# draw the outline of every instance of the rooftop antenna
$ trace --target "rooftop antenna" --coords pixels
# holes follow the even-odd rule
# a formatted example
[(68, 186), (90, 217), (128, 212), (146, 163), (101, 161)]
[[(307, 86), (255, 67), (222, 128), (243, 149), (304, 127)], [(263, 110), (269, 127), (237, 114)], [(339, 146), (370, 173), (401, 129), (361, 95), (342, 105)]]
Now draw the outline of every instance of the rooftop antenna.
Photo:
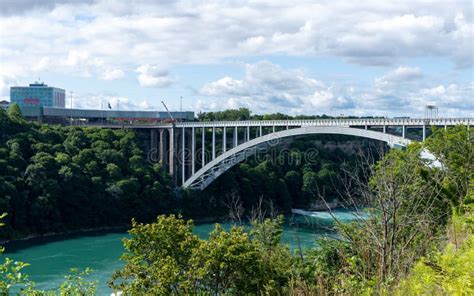
[(169, 115), (173, 122), (174, 120), (175, 122), (175, 120), (168, 109), (165, 103), (163, 102), (165, 101), (161, 101), (162, 103)]
[(183, 97), (181, 95), (180, 97), (180, 111), (182, 114), (182, 101)]

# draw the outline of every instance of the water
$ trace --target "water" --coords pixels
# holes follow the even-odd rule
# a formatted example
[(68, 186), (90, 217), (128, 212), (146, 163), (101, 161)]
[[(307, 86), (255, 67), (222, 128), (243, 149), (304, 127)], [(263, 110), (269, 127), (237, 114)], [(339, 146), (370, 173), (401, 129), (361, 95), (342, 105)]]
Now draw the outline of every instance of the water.
[[(37, 285), (38, 289), (47, 289), (59, 286), (70, 269), (75, 267), (82, 269), (89, 267), (95, 271), (87, 278), (98, 282), (98, 295), (109, 295), (111, 291), (107, 286), (107, 282), (110, 278), (113, 271), (121, 267), (122, 263), (119, 259), (124, 250), (122, 244), (122, 239), (127, 236), (127, 232), (95, 232), (86, 234), (61, 236), (53, 238), (37, 239), (26, 241), (15, 242), (7, 245), (6, 256), (12, 259), (29, 263), (30, 265), (24, 270)], [(315, 246), (315, 241), (318, 237), (335, 235), (331, 228), (332, 224), (332, 217), (327, 212), (304, 212), (286, 218), (283, 235), (283, 243), (287, 244), (293, 250), (299, 248), (303, 249)], [(193, 231), (202, 238), (207, 238), (209, 233), (214, 227), (213, 223), (196, 225)], [(351, 212), (343, 210), (337, 210), (333, 213), (344, 222), (354, 218)], [(231, 228), (229, 223), (221, 223), (225, 229)]]

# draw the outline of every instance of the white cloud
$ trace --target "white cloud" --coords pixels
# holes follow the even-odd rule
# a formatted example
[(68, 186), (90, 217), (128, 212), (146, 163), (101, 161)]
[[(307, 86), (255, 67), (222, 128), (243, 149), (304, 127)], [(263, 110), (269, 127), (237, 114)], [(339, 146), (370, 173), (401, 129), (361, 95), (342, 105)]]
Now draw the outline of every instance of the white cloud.
[[(104, 0), (81, 2), (62, 0), (41, 4), (37, 1), (9, 1), (1, 7), (5, 13), (0, 16), (0, 39), (9, 41), (0, 44), (0, 58), (3, 67), (16, 75), (23, 75), (39, 69), (34, 67), (39, 58), (47, 57), (54, 61), (63, 60), (64, 66), (81, 67), (86, 64), (76, 75), (102, 76), (103, 69), (119, 69), (131, 71), (142, 65), (161, 63), (168, 69), (170, 65), (189, 63), (197, 64), (218, 62), (228, 58), (271, 55), (307, 56), (330, 56), (361, 64), (397, 64), (406, 58), (419, 58), (428, 56), (448, 59), (460, 67), (468, 67), (473, 65), (473, 28), (472, 5), (470, 1), (441, 2), (409, 1), (364, 1), (350, 2), (339, 0), (314, 3), (310, 2), (248, 1), (137, 1), (132, 5), (118, 1)], [(102, 71), (92, 70), (99, 63)], [(167, 84), (159, 79), (154, 84)]]
[(391, 90), (396, 86), (399, 87), (403, 85), (406, 89), (410, 85), (418, 86), (417, 84), (423, 76), (421, 69), (417, 67), (398, 66), (399, 67), (391, 71), (379, 78), (375, 78), (375, 87), (380, 90), (388, 89)]
[[(201, 87), (200, 93), (217, 100), (211, 103), (201, 100), (201, 106), (250, 106), (260, 111), (277, 110), (283, 112), (308, 113), (337, 108), (350, 108), (354, 113), (377, 112), (389, 106), (404, 106), (416, 112), (428, 101), (443, 104), (445, 99), (452, 106), (472, 107), (472, 86), (453, 78), (449, 82), (429, 81), (429, 77), (414, 66), (399, 66), (427, 58), (433, 61), (451, 62), (455, 70), (472, 68), (474, 60), (472, 1), (435, 2), (431, 1), (347, 1), (341, 0), (312, 2), (308, 1), (287, 2), (262, 0), (240, 1), (165, 1), (137, 0), (132, 3), (110, 0), (79, 1), (67, 0), (42, 1), (19, 0), (3, 2), (0, 14), (0, 41), (0, 62), (1, 76), (30, 79), (43, 73), (76, 76), (107, 80), (120, 79), (131, 73), (137, 74), (138, 85), (146, 87), (167, 87), (177, 81), (164, 69), (172, 71), (175, 65), (220, 64), (230, 61), (252, 60), (256, 57), (298, 57), (305, 65), (305, 58), (328, 58), (363, 65), (352, 74), (363, 73), (366, 65), (382, 65), (393, 70), (375, 79), (373, 85), (331, 85), (311, 77), (299, 70), (287, 70), (269, 63), (257, 63), (246, 66), (244, 77), (223, 77)], [(3, 80), (0, 90), (4, 96), (8, 85)]]
[[(212, 96), (218, 99), (227, 101), (219, 106), (225, 107), (247, 107), (253, 110), (258, 110), (268, 112), (287, 112), (295, 113), (320, 111), (322, 107), (326, 111), (332, 108), (349, 108), (352, 104), (351, 99), (345, 97), (341, 94), (335, 95), (332, 88), (326, 86), (321, 82), (308, 76), (300, 70), (287, 70), (280, 67), (267, 61), (261, 61), (255, 64), (249, 64), (245, 66), (245, 75), (241, 80), (225, 77), (216, 81), (203, 85), (200, 91), (201, 95)], [(207, 105), (200, 103), (196, 107), (200, 109)], [(212, 109), (220, 104), (212, 105), (207, 106)]]
[(139, 66), (136, 70), (136, 72), (139, 73), (138, 78), (139, 84), (144, 87), (165, 87), (169, 86), (174, 82), (172, 78), (169, 77), (169, 73), (157, 66), (154, 66), (147, 64)]
[(436, 105), (442, 108), (450, 110), (451, 114), (456, 116), (462, 115), (472, 117), (474, 113), (474, 82), (469, 83), (471, 84), (465, 85), (453, 84), (443, 85), (439, 85), (427, 88), (423, 88), (412, 97), (421, 103)]
[(0, 100), (7, 100), (5, 99), (9, 98), (10, 92), (10, 87), (16, 85), (17, 81), (15, 77), (7, 75), (0, 74)]
[(121, 78), (124, 77), (125, 73), (120, 69), (107, 69), (109, 70), (105, 70), (101, 77), (104, 80), (116, 80)]
[(217, 110), (221, 109), (245, 107), (257, 112), (279, 112), (295, 114), (342, 114), (386, 116), (401, 115), (417, 117), (422, 115), (425, 105), (430, 104), (438, 106), (444, 116), (471, 116), (474, 109), (474, 83), (467, 85), (450, 84), (446, 85), (433, 85), (425, 79), (425, 74), (417, 67), (400, 66), (375, 79), (372, 85), (364, 88), (353, 86), (341, 87), (327, 86), (320, 81), (306, 75), (297, 70), (286, 70), (265, 60), (251, 65), (246, 65), (244, 77), (240, 80), (228, 77), (203, 85), (200, 91), (202, 95), (213, 97), (214, 101), (204, 100), (198, 101), (195, 106), (197, 110)]

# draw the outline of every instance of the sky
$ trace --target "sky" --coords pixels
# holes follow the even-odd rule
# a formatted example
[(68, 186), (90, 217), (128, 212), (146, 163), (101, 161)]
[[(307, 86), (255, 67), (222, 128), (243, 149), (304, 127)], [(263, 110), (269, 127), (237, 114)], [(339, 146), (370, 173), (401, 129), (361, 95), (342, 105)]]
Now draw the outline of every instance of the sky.
[(41, 81), (49, 85), (66, 89), (68, 108), (72, 102), (74, 108), (99, 109), (108, 103), (114, 108), (133, 110), (163, 110), (163, 100), (173, 112), (181, 109), (199, 112), (245, 107), (257, 114), (280, 112), (295, 115), (301, 114), (310, 115), (400, 116), (423, 117), (425, 105), (437, 105), (441, 117), (474, 117), (474, 1), (383, 1), (379, 0), (361, 1), (289, 1), (265, 0), (235, 1), (231, 0), (209, 1), (134, 0), (124, 1), (102, 0), (0, 0), (0, 99), (9, 100), (9, 87)]

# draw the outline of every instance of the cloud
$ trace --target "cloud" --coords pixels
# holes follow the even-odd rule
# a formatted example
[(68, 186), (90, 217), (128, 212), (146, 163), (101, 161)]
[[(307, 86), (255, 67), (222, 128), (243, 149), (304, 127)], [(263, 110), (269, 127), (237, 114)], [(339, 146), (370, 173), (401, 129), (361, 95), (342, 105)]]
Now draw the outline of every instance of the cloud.
[(121, 78), (124, 77), (125, 73), (120, 69), (108, 69), (110, 70), (105, 70), (101, 77), (104, 80), (116, 80)]
[[(3, 14), (0, 18), (0, 39), (9, 41), (0, 44), (0, 58), (3, 68), (13, 75), (27, 75), (39, 69), (33, 66), (42, 58), (49, 58), (53, 61), (66, 60), (71, 67), (81, 67), (73, 62), (87, 59), (88, 63), (100, 62), (103, 69), (120, 69), (125, 72), (134, 70), (142, 65), (154, 65), (158, 62), (167, 69), (176, 64), (195, 64), (218, 63), (230, 58), (276, 55), (308, 57), (337, 57), (349, 62), (365, 65), (397, 65), (405, 59), (431, 57), (450, 60), (458, 67), (472, 67), (474, 59), (472, 54), (474, 33), (471, 1), (440, 2), (410, 1), (364, 1), (350, 2), (339, 0), (314, 3), (305, 1), (283, 3), (278, 1), (134, 1), (133, 6), (126, 2), (106, 0), (86, 1), (59, 0), (53, 1), (9, 0), (2, 3)], [(94, 71), (87, 67), (72, 75), (103, 76), (102, 71)], [(157, 79), (152, 85), (168, 84)]]
[(375, 86), (378, 90), (382, 91), (387, 90), (389, 91), (394, 90), (395, 87), (404, 87), (405, 89), (409, 87), (419, 87), (418, 83), (423, 76), (421, 69), (417, 67), (398, 66), (399, 67), (387, 73), (381, 77), (375, 79)]
[[(358, 65), (348, 68), (353, 76), (362, 75), (367, 67), (380, 66), (381, 71), (390, 70), (376, 78), (371, 85), (350, 82), (346, 85), (326, 83), (297, 69), (285, 69), (269, 63), (247, 64), (243, 77), (221, 76), (200, 89), (202, 107), (229, 106), (250, 106), (262, 112), (270, 110), (299, 113), (321, 112), (332, 109), (347, 110), (358, 114), (376, 112), (391, 107), (406, 106), (416, 112), (430, 100), (442, 104), (445, 99), (453, 106), (471, 106), (472, 86), (463, 78), (457, 82), (455, 75), (446, 82), (432, 81), (428, 75), (412, 65), (420, 61), (446, 64), (462, 75), (474, 66), (474, 27), (471, 1), (434, 2), (430, 1), (381, 1), (369, 0), (353, 2), (341, 0), (288, 2), (261, 0), (237, 1), (167, 1), (135, 0), (132, 6), (129, 2), (109, 0), (93, 0), (85, 1), (63, 0), (42, 1), (32, 0), (3, 0), (0, 9), (0, 41), (0, 64), (2, 75), (17, 79), (28, 80), (44, 73), (107, 80), (121, 79), (128, 74), (136, 74), (138, 84), (144, 87), (168, 87), (177, 81), (165, 69), (171, 71), (177, 66), (207, 64), (221, 65), (230, 61), (253, 61), (262, 57), (295, 58), (302, 65), (312, 58), (330, 59)], [(218, 99), (211, 104), (206, 98)]]
[(457, 84), (439, 85), (419, 90), (414, 96), (414, 99), (421, 103), (430, 104), (434, 105), (450, 110), (452, 114), (457, 116), (462, 115), (468, 117), (472, 117), (474, 106), (474, 81), (466, 85)]
[(174, 82), (172, 78), (169, 77), (169, 73), (167, 71), (163, 70), (159, 67), (146, 64), (147, 65), (142, 65), (137, 68), (135, 72), (139, 73), (138, 78), (139, 84), (144, 87), (158, 87), (158, 88), (170, 86)]
[[(294, 112), (298, 113), (323, 108), (326, 110), (333, 108), (349, 108), (352, 104), (351, 99), (343, 96), (334, 94), (332, 88), (325, 86), (322, 82), (307, 76), (306, 74), (299, 70), (287, 70), (267, 61), (261, 61), (256, 64), (246, 64), (244, 77), (240, 80), (229, 77), (225, 77), (213, 82), (203, 85), (200, 90), (200, 94), (228, 100), (223, 106), (236, 107), (250, 107), (254, 110), (260, 110), (268, 112)], [(202, 108), (207, 106), (201, 103), (197, 108)]]
[(456, 84), (442, 85), (433, 85), (420, 68), (404, 66), (397, 67), (374, 79), (373, 84), (366, 87), (348, 86), (330, 86), (297, 70), (288, 70), (267, 61), (262, 61), (245, 66), (245, 73), (242, 79), (235, 79), (228, 76), (203, 85), (199, 94), (213, 98), (213, 100), (199, 100), (195, 105), (196, 110), (218, 110), (245, 107), (257, 112), (279, 112), (295, 114), (344, 114), (382, 116), (422, 116), (424, 107), (429, 103), (440, 107), (441, 113), (445, 116), (471, 116), (474, 109), (474, 81), (466, 85)]
[[(2, 0), (0, 12), (0, 15), (8, 15), (25, 13), (25, 12), (33, 10), (48, 10), (54, 8), (57, 4), (77, 3), (77, 0), (49, 0), (45, 1), (39, 0)], [(94, 0), (82, 0), (81, 3), (90, 3)]]
[(10, 95), (10, 87), (16, 85), (17, 83), (17, 81), (15, 77), (7, 75), (1, 74), (0, 75), (0, 100), (6, 100)]

